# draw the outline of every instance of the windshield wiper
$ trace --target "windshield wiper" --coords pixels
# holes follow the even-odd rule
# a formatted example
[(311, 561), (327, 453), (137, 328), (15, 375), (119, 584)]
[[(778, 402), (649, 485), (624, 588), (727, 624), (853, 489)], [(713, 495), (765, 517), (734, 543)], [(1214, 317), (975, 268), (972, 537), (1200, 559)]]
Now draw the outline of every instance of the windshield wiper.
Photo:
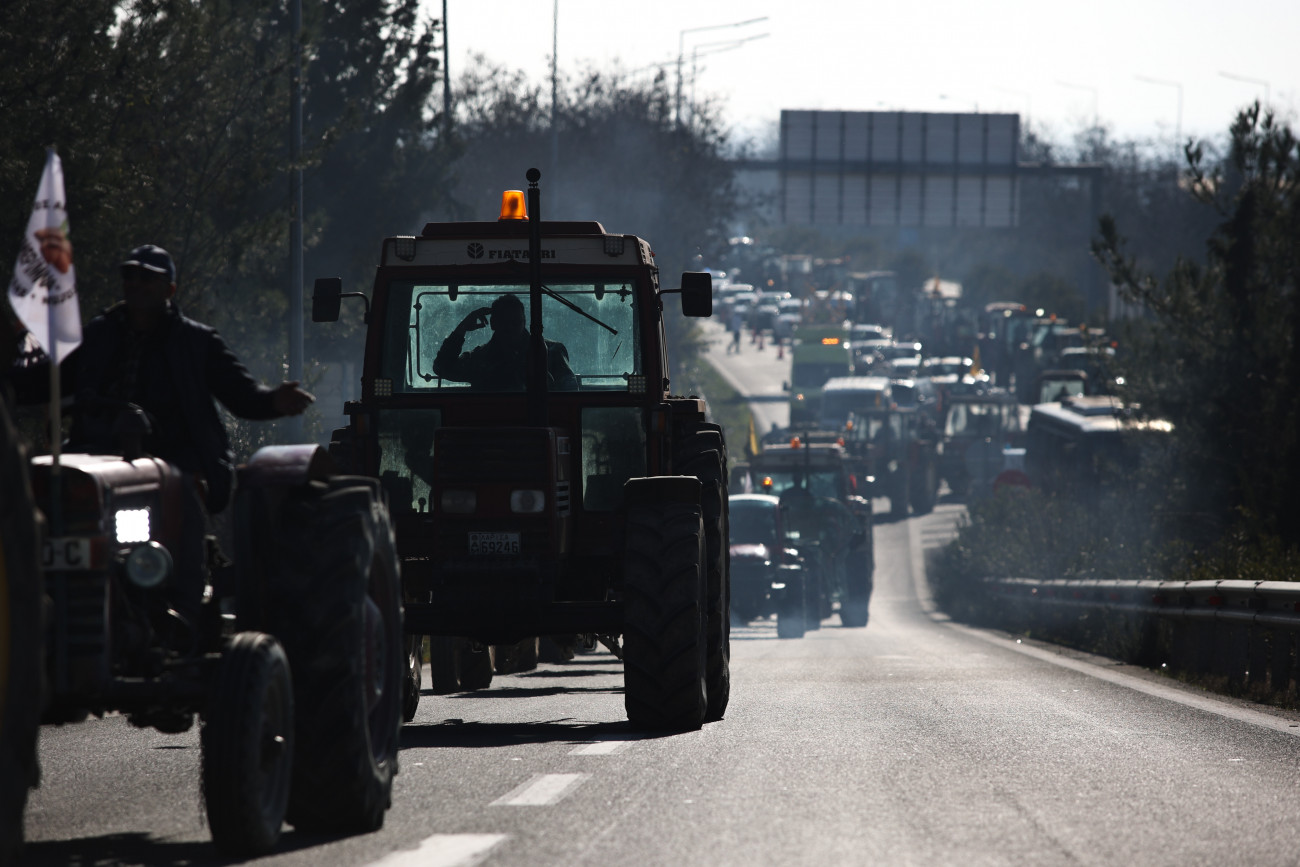
[(566, 306), (570, 309), (576, 312), (604, 328), (614, 335), (618, 335), (618, 331), (592, 315), (583, 310), (575, 304), (552, 290), (545, 285), (541, 285), (541, 289), (548, 295)]

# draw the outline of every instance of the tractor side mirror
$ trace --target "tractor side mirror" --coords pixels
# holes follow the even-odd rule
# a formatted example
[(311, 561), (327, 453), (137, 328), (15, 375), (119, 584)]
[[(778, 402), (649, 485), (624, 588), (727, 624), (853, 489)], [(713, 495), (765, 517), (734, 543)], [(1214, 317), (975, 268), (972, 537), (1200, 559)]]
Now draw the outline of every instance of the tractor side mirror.
[(317, 278), (314, 282), (312, 302), (312, 322), (335, 322), (339, 320), (342, 291), (342, 279), (335, 277), (328, 278)]
[(690, 317), (705, 318), (712, 316), (713, 303), (711, 274), (707, 272), (683, 272), (681, 280), (681, 303), (683, 315)]

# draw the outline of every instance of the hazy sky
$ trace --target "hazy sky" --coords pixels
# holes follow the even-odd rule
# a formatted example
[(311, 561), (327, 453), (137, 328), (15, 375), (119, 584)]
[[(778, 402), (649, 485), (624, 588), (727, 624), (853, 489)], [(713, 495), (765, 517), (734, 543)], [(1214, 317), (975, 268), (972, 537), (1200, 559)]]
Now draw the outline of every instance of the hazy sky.
[[(1294, 121), (1300, 101), (1300, 0), (1090, 0), (1069, 4), (1048, 0), (986, 0), (982, 2), (855, 2), (851, 0), (712, 2), (705, 0), (559, 0), (558, 43), (561, 75), (589, 67), (633, 70), (668, 61), (672, 81), (681, 44), (687, 78), (696, 53), (696, 94), (722, 98), (728, 123), (744, 133), (774, 128), (782, 108), (799, 109), (1019, 112), (1050, 138), (1066, 142), (1094, 112), (1121, 137), (1174, 139), (1181, 85), (1183, 135), (1223, 135), (1237, 109), (1255, 98), (1264, 99), (1266, 85), (1227, 78), (1223, 72), (1267, 83), (1271, 103)], [(474, 52), (523, 71), (539, 82), (549, 81), (553, 0), (447, 0), (453, 85)], [(682, 35), (683, 30), (761, 18), (766, 21)], [(715, 55), (723, 42), (764, 35)], [(425, 0), (430, 13), (441, 15), (441, 0)], [(1136, 76), (1160, 79), (1174, 84), (1146, 83)]]

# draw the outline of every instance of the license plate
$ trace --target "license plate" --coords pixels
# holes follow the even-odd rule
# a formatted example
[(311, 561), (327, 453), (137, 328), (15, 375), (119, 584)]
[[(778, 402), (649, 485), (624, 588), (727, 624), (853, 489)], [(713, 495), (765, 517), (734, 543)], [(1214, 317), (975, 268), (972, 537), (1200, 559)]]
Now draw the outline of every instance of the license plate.
[(520, 553), (520, 533), (514, 533), (493, 532), (491, 533), (469, 533), (469, 554), (474, 555), (516, 555)]
[(47, 570), (87, 570), (92, 568), (91, 555), (91, 541), (86, 538), (64, 537), (43, 540), (42, 567)]

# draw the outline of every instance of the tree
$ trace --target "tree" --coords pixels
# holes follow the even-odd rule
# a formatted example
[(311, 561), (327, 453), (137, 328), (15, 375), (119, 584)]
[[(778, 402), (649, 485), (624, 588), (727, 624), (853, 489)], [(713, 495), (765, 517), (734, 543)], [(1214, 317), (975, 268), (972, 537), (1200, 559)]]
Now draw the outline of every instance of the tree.
[[(727, 137), (714, 106), (699, 105), (689, 126), (679, 125), (672, 118), (672, 96), (664, 76), (640, 85), (618, 74), (590, 71), (561, 84), (556, 129), (551, 130), (549, 98), (543, 99), (541, 88), (527, 83), (522, 75), (491, 67), (480, 60), (460, 86), (458, 137), (464, 151), (454, 166), (456, 202), (448, 217), (494, 219), (502, 190), (523, 187), (526, 168), (542, 169), (543, 219), (597, 219), (611, 232), (633, 232), (651, 241), (660, 267), (667, 276), (684, 269), (698, 253), (713, 262), (727, 250), (727, 227), (735, 194), (733, 172), (725, 158)], [(558, 140), (556, 171), (551, 171), (552, 133)]]
[(1221, 218), (1206, 243), (1204, 263), (1180, 258), (1165, 277), (1158, 281), (1127, 253), (1114, 218), (1104, 218), (1094, 250), (1125, 297), (1144, 306), (1152, 319), (1139, 327), (1127, 371), (1128, 397), (1147, 413), (1173, 422), (1180, 485), (1170, 513), (1184, 516), (1175, 530), (1185, 538), (1203, 542), (1223, 539), (1230, 530), (1257, 538), (1293, 539), (1300, 508), (1294, 493), (1300, 483), (1300, 307), (1300, 244), (1300, 151), (1292, 131), (1255, 105), (1235, 118), (1227, 158), (1207, 167), (1202, 147), (1188, 148), (1185, 182), (1194, 199)]

